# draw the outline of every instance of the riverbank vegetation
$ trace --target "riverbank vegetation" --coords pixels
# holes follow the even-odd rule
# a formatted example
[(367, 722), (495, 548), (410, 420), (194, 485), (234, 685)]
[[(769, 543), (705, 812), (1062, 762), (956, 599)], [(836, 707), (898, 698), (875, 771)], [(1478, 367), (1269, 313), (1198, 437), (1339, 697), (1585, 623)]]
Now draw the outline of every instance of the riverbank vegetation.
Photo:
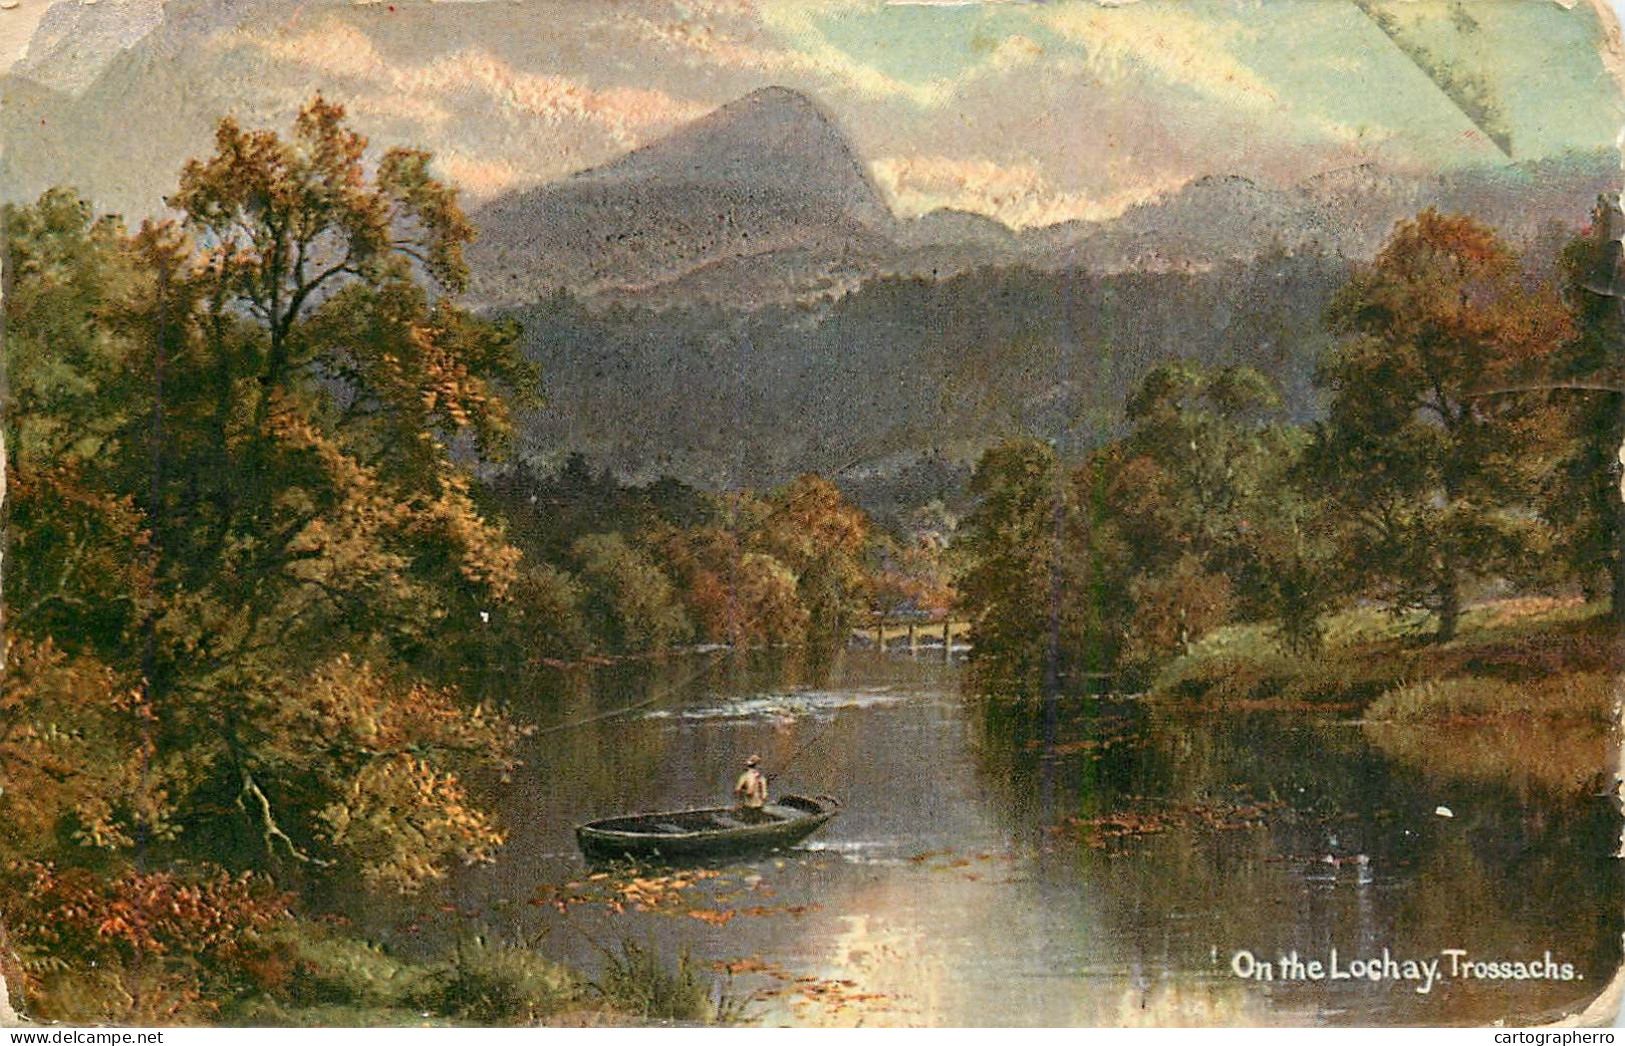
[(972, 479), (979, 500), (959, 536), (961, 600), (973, 618), (973, 655), (983, 690), (1018, 694), (1086, 686), (1147, 690), (1159, 700), (1189, 705), (1339, 709), (1397, 722), (1437, 722), (1529, 716), (1611, 722), (1625, 579), (1617, 457), (1625, 392), (1617, 347), (1625, 333), (1617, 208), (1604, 200), (1555, 260), (1527, 259), (1470, 217), (1428, 211), (1400, 225), (1372, 263), (1358, 267), (1325, 316), (1334, 343), (1316, 373), (1327, 414), (1307, 425), (1283, 415), (1276, 385), (1256, 370), (1172, 362), (1152, 368), (1126, 406), (1122, 432), (1081, 460), (1065, 461), (1044, 441), (1009, 441), (986, 452)]
[(1175, 707), (1342, 710), (1372, 721), (1399, 723), (1458, 723), (1507, 718), (1554, 720), (1608, 724), (1614, 720), (1614, 678), (1622, 663), (1617, 632), (1605, 607), (1576, 599), (1510, 599), (1484, 602), (1465, 611), (1456, 638), (1445, 644), (1426, 641), (1434, 622), (1426, 614), (1397, 615), (1364, 607), (1328, 616), (1323, 644), (1312, 658), (1293, 654), (1268, 624), (1231, 625), (1215, 630), (1168, 664), (1151, 683), (1150, 697)]
[(5, 212), (6, 684), (0, 699), (0, 975), (18, 1009), (49, 1019), (130, 1024), (212, 1021), (540, 1021), (578, 1009), (697, 1021), (710, 984), (685, 962), (627, 952), (606, 990), (523, 949), (467, 944), (437, 963), (410, 965), (325, 924), (339, 898), (413, 895), (465, 865), (490, 861), (507, 837), (485, 796), (518, 767), (516, 702), (534, 699), (536, 673), (604, 657), (647, 656), (699, 641), (748, 646), (836, 639), (874, 603), (946, 606), (943, 584), (903, 534), (882, 533), (827, 480), (810, 474), (776, 490), (705, 494), (668, 481), (632, 488), (573, 459), (549, 479), (511, 463), (518, 413), (538, 405), (537, 374), (518, 348), (518, 329), (460, 308), (471, 227), (424, 152), (400, 148), (372, 155), (339, 108), (317, 98), (284, 135), (221, 122), (212, 155), (186, 164), (168, 204), (177, 217), (129, 228), (63, 188)]

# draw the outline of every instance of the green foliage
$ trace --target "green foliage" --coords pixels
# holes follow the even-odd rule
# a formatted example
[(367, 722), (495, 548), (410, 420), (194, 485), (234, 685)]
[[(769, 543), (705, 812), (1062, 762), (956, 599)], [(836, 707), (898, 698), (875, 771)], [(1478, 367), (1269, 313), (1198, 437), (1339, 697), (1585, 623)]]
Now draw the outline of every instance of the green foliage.
[(1574, 338), (1553, 361), (1550, 375), (1556, 382), (1584, 384), (1597, 387), (1552, 392), (1553, 402), (1567, 407), (1558, 439), (1557, 461), (1543, 491), (1543, 515), (1556, 529), (1556, 549), (1569, 572), (1591, 591), (1606, 577), (1616, 620), (1625, 622), (1625, 498), (1621, 494), (1619, 449), (1625, 440), (1625, 367), (1619, 348), (1625, 341), (1625, 261), (1620, 242), (1625, 226), (1617, 201), (1600, 198), (1587, 228), (1567, 245), (1559, 259), (1564, 296), (1574, 316)]
[(1126, 407), (1131, 433), (1106, 449), (1108, 513), (1128, 547), (1138, 606), (1130, 637), (1131, 655), (1145, 664), (1176, 651), (1235, 613), (1248, 618), (1278, 618), (1284, 635), (1301, 650), (1312, 649), (1317, 641), (1315, 622), (1336, 593), (1329, 581), (1330, 542), (1321, 535), (1321, 509), (1299, 491), (1294, 474), (1303, 444), (1300, 433), (1275, 420), (1281, 401), (1274, 382), (1248, 367), (1229, 367), (1209, 370), (1185, 361), (1154, 367)]
[(675, 968), (667, 966), (658, 955), (630, 940), (622, 940), (621, 955), (607, 954), (604, 975), (594, 986), (603, 999), (614, 1007), (644, 1019), (690, 1022), (702, 1022), (716, 1019), (719, 1007), (712, 999), (713, 989), (707, 978), (698, 972), (686, 952), (680, 953)]
[(526, 564), (513, 588), (513, 597), (501, 611), (498, 623), (504, 643), (519, 655), (566, 660), (577, 658), (589, 649), (592, 641), (582, 616), (583, 593), (579, 581), (562, 568), (545, 564)]
[(3, 414), (8, 458), (8, 555), (5, 595), (11, 623), (24, 622), (34, 636), (53, 636), (60, 647), (76, 651), (88, 647), (106, 658), (118, 651), (141, 621), (143, 592), (153, 562), (146, 522), (130, 489), (110, 484), (144, 447), (151, 402), (144, 394), (151, 372), (143, 359), (132, 359), (129, 339), (133, 302), (151, 278), (140, 270), (122, 224), (111, 218), (94, 219), (88, 205), (66, 190), (51, 190), (34, 207), (5, 207), (7, 285), (4, 306), (7, 381)]
[(412, 1010), (414, 1018), (434, 996), (437, 987), (431, 968), (402, 961), (377, 944), (301, 920), (282, 930), (278, 943), (286, 950), (288, 971), (283, 982), (266, 986), (268, 992), (254, 1001), (275, 1000), (296, 1009), (335, 1006), (364, 1010)]
[(1295, 470), (1304, 440), (1273, 418), (1280, 400), (1272, 382), (1250, 368), (1207, 369), (1185, 361), (1153, 367), (1127, 405), (1129, 434), (1105, 445), (1059, 489), (1053, 450), (1033, 441), (1007, 442), (984, 455), (971, 484), (979, 503), (966, 519), (954, 551), (966, 566), (956, 581), (965, 604), (976, 614), (975, 656), (998, 661), (1017, 677), (1108, 671), (1125, 687), (1153, 673), (1160, 663), (1235, 617), (1279, 619), (1282, 634), (1301, 651), (1318, 643), (1318, 619), (1336, 595), (1328, 580), (1329, 548), (1318, 507), (1294, 488)]
[(1216, 630), (1172, 662), (1157, 676), (1151, 695), (1159, 701), (1237, 708), (1252, 705), (1293, 708), (1328, 704), (1366, 708), (1365, 717), (1417, 720), (1461, 716), (1546, 716), (1560, 720), (1601, 722), (1596, 716), (1612, 716), (1611, 681), (1617, 675), (1621, 655), (1616, 636), (1600, 607), (1538, 597), (1484, 603), (1464, 613), (1457, 637), (1450, 644), (1420, 644), (1431, 620), (1417, 611), (1398, 615), (1359, 607), (1329, 616), (1324, 623), (1325, 646), (1310, 659), (1291, 653), (1268, 625), (1235, 625)]
[(123, 337), (127, 300), (144, 278), (129, 247), (126, 231), (116, 217), (95, 218), (89, 205), (67, 189), (52, 189), (31, 207), (5, 206), (7, 283), (5, 304), (8, 399), (5, 415), (6, 441), (19, 472), (56, 464), (64, 467), (105, 456), (141, 434), (134, 429), (146, 415), (141, 369), (130, 374), (129, 348)]
[(1530, 525), (1535, 445), (1543, 423), (1530, 396), (1485, 394), (1535, 377), (1569, 335), (1568, 316), (1550, 287), (1525, 288), (1514, 256), (1489, 229), (1469, 218), (1429, 211), (1399, 227), (1371, 266), (1359, 271), (1334, 302), (1328, 319), (1344, 340), (1323, 365), (1318, 379), (1331, 395), (1328, 421), (1318, 430), (1310, 461), (1325, 491), (1340, 504), (1346, 537), (1344, 571), (1363, 588), (1395, 605), (1424, 607), (1437, 613), (1439, 639), (1450, 639), (1459, 624), (1466, 578), (1526, 568), (1539, 550), (1540, 534)]
[(1005, 442), (984, 453), (973, 475), (970, 489), (979, 502), (963, 522), (956, 554), (965, 567), (955, 580), (962, 606), (971, 614), (973, 651), (976, 659), (998, 663), (1001, 674), (1031, 680), (1042, 672), (1050, 656), (1051, 611), (1058, 606), (1061, 506), (1054, 450), (1039, 441)]
[(528, 948), (490, 944), (481, 937), (459, 943), (448, 963), (438, 972), (439, 984), (433, 998), (434, 1008), (449, 1017), (477, 1025), (520, 1025), (534, 1023), (537, 1019), (560, 1011), (581, 1000), (584, 986), (569, 971), (545, 961)]
[(690, 635), (693, 629), (678, 600), (668, 577), (650, 556), (617, 533), (588, 535), (575, 541), (572, 550), (583, 592), (581, 608), (595, 635), (602, 637), (607, 650), (616, 653), (639, 653), (664, 649)]
[(1036, 440), (1006, 441), (984, 453), (973, 475), (971, 492), (980, 500), (961, 525), (953, 552), (961, 567), (954, 581), (961, 607), (971, 613), (973, 654), (983, 684), (1027, 690), (1038, 684), (1050, 688), (1072, 673), (1105, 671), (1116, 664), (1128, 614), (1127, 583), (1117, 531), (1102, 511), (1099, 471), (1090, 467), (1063, 481), (1052, 448)]

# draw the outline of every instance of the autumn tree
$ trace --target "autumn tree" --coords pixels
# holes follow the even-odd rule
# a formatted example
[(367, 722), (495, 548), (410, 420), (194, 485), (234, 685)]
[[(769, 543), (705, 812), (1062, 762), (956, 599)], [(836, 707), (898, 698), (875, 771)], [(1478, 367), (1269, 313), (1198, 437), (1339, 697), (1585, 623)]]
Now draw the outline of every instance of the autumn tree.
[(1527, 451), (1538, 438), (1537, 402), (1523, 396), (1479, 396), (1485, 388), (1514, 385), (1540, 371), (1554, 350), (1568, 339), (1567, 313), (1551, 287), (1524, 287), (1515, 255), (1486, 227), (1473, 219), (1429, 210), (1399, 226), (1371, 265), (1358, 272), (1334, 300), (1328, 319), (1341, 340), (1319, 370), (1319, 382), (1330, 396), (1329, 413), (1311, 452), (1322, 489), (1335, 498), (1347, 529), (1347, 569), (1361, 584), (1397, 605), (1427, 608), (1437, 614), (1437, 639), (1448, 640), (1456, 633), (1468, 578), (1517, 570), (1542, 538), (1527, 512), (1533, 480)]
[(916, 535), (897, 538), (886, 535), (871, 549), (870, 586), (871, 610), (882, 623), (895, 615), (908, 614), (927, 620), (941, 619), (954, 605), (956, 597), (944, 550), (927, 538)]
[[(138, 728), (149, 774), (162, 785), (163, 818), (133, 800), (95, 811), (65, 791), (30, 817), (121, 844), (139, 836), (152, 859), (182, 857), (412, 890), (460, 861), (489, 857), (500, 833), (460, 790), (467, 771), (510, 766), (515, 734), (495, 713), (470, 706), (449, 687), (477, 651), (484, 612), (507, 598), (519, 556), (472, 506), (468, 478), (451, 453), (500, 455), (512, 427), (506, 403), (527, 394), (531, 376), (510, 329), (473, 318), (453, 303), (467, 276), (460, 250), (471, 234), (450, 188), (430, 176), (428, 154), (396, 148), (371, 161), (339, 109), (318, 99), (302, 111), (289, 138), (221, 123), (213, 156), (187, 165), (171, 203), (185, 219), (128, 233), (60, 191), (8, 214), (8, 441), (13, 447), (11, 537), (30, 567), (6, 585), (7, 625), (34, 683), (14, 693), (33, 723), (78, 723), (85, 737)], [(17, 775), (46, 757), (20, 754), (7, 771)], [(123, 770), (86, 764), (87, 781)]]
[(700, 639), (743, 647), (797, 643), (804, 639), (809, 616), (800, 599), (796, 576), (787, 566), (768, 553), (747, 548), (740, 534), (723, 526), (706, 526), (684, 529), (668, 525), (657, 530), (652, 539), (677, 579), (682, 599)]
[[(336, 819), (308, 806), (289, 771), (291, 754), (323, 753), (357, 807), (374, 810), (383, 831), (403, 831), (444, 799), (439, 768), (465, 749), (424, 732), (414, 740), (431, 769), (388, 779), (418, 784), (376, 805), (366, 789), (383, 786), (387, 753), (352, 763), (334, 745), (350, 715), (370, 720), (387, 714), (391, 686), (371, 681), (380, 672), (409, 689), (421, 675), (451, 683), (453, 643), (479, 628), (481, 608), (505, 597), (519, 555), (476, 512), (449, 446), (462, 439), (478, 454), (500, 453), (512, 426), (502, 392), (524, 393), (528, 377), (511, 330), (474, 319), (452, 302), (467, 278), (461, 249), (472, 234), (450, 188), (431, 177), (427, 153), (390, 149), (368, 171), (365, 140), (344, 125), (342, 109), (318, 99), (302, 110), (288, 139), (222, 121), (212, 157), (187, 164), (171, 204), (184, 214), (184, 263), (152, 310), (186, 338), (168, 358), (162, 451), (148, 492), (159, 548), (163, 610), (155, 623), (159, 654), (151, 682), (166, 744), (190, 746), (199, 784), (194, 827), (201, 829), (224, 809), (231, 824), (212, 828), (261, 860), (319, 867), (322, 850), (338, 850)], [(297, 720), (305, 734), (264, 730), (259, 721), (319, 684), (315, 672), (346, 657), (359, 658), (343, 700)], [(448, 861), (488, 853), (490, 832), (475, 818), (441, 834), (415, 832), (423, 847), (413, 873), (439, 875)], [(506, 759), (500, 733), (492, 733), (490, 758)]]
[(795, 575), (801, 602), (808, 614), (810, 636), (826, 644), (837, 642), (865, 604), (866, 569), (863, 556), (871, 533), (867, 515), (844, 499), (839, 489), (830, 480), (809, 472), (774, 492), (763, 500), (761, 518), (748, 526), (750, 544), (782, 563)]

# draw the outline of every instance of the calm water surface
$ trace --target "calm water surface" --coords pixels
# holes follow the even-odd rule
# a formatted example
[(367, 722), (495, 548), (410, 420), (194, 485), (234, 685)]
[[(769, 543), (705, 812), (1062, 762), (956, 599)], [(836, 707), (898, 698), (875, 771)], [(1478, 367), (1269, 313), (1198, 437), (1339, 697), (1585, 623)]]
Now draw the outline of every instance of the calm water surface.
[[(1611, 854), (1620, 826), (1594, 780), (1610, 748), (1602, 736), (1497, 736), (1495, 726), (1417, 734), (1286, 712), (1220, 716), (1155, 714), (1138, 702), (1079, 698), (1032, 705), (967, 696), (955, 665), (851, 650), (818, 667), (771, 658), (745, 666), (719, 655), (574, 677), (536, 710), (524, 768), (494, 791), (511, 836), (497, 864), (466, 870), (429, 900), (391, 913), (376, 930), (426, 949), (471, 931), (535, 944), (547, 955), (594, 969), (624, 941), (705, 964), (734, 962), (737, 976), (711, 972), (762, 1023), (1012, 1025), (1219, 1023), (1532, 1023), (1595, 995), (1620, 960), (1622, 880)], [(716, 869), (647, 913), (605, 905), (628, 876), (594, 879), (575, 849), (573, 825), (608, 814), (724, 804), (743, 757), (758, 751), (770, 771), (790, 761), (772, 791), (840, 796), (845, 812), (797, 850)], [(1450, 962), (1443, 949), (1465, 949), (1469, 959), (1570, 962), (1578, 979), (1483, 982), (1446, 976), (1421, 995), (1416, 982), (1243, 981), (1232, 970), (1235, 953), (1327, 961), (1335, 947), (1341, 966), (1372, 957)], [(591, 898), (563, 908), (533, 902), (563, 895)]]

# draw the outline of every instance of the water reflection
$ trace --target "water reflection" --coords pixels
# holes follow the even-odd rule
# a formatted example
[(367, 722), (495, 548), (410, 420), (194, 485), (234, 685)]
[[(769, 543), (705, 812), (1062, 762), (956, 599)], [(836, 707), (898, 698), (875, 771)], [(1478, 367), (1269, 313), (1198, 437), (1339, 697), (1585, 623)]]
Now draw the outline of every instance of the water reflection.
[[(752, 1010), (763, 1022), (828, 1024), (1445, 1023), (1534, 1020), (1589, 999), (1619, 962), (1622, 880), (1611, 853), (1620, 826), (1608, 803), (1565, 781), (1594, 779), (1608, 755), (1605, 744), (1567, 749), (1573, 773), (1494, 772), (1495, 757), (1569, 743), (1565, 737), (1451, 746), (1456, 758), (1432, 759), (1425, 743), (1351, 724), (1264, 713), (1222, 717), (1155, 714), (1136, 703), (1084, 698), (1043, 704), (964, 697), (952, 666), (854, 651), (817, 661), (779, 652), (742, 660), (718, 654), (562, 676), (527, 709), (536, 724), (524, 769), (498, 792), (512, 840), (495, 866), (470, 869), (414, 910), (371, 916), (376, 928), (425, 951), (471, 928), (528, 941), (590, 968), (622, 937), (732, 965), (735, 994), (757, 993)], [(739, 864), (689, 886), (674, 907), (528, 904), (539, 892), (588, 881), (571, 836), (574, 824), (608, 814), (723, 803), (743, 757), (754, 751), (781, 773), (772, 791), (840, 795), (846, 810), (800, 851)], [(1584, 981), (1440, 981), (1424, 996), (1407, 983), (1244, 983), (1231, 972), (1233, 953), (1378, 956), (1385, 947), (1398, 957), (1436, 958), (1447, 947), (1498, 960), (1552, 954), (1576, 967)]]

